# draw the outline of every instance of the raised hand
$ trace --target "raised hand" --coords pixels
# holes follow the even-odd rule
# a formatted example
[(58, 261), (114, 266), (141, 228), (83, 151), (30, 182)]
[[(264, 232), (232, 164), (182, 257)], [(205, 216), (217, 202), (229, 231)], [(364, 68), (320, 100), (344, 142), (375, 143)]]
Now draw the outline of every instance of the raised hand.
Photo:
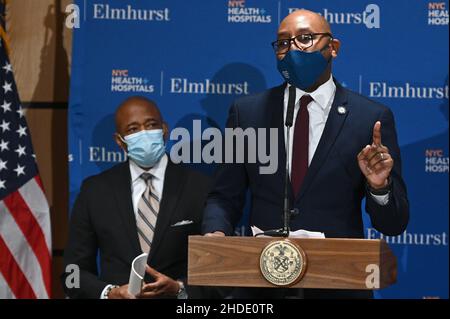
[(361, 171), (365, 176), (370, 187), (374, 189), (379, 189), (387, 186), (390, 173), (393, 167), (394, 162), (386, 146), (382, 145), (381, 138), (381, 122), (377, 121), (374, 126), (373, 131), (373, 140), (371, 145), (366, 145), (357, 156), (358, 163)]

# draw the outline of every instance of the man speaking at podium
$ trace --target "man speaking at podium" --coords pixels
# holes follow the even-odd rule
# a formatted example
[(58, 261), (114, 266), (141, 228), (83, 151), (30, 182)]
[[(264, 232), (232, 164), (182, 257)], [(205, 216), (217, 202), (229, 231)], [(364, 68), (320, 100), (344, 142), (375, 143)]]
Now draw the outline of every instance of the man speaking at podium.
[[(278, 139), (278, 169), (275, 174), (267, 175), (259, 174), (259, 164), (224, 164), (218, 169), (214, 188), (208, 197), (203, 224), (203, 233), (217, 236), (230, 235), (242, 215), (247, 189), (251, 192), (250, 224), (266, 230), (282, 227), (282, 221), (286, 154), (293, 154), (287, 159), (291, 185), (288, 192), (292, 207), (298, 209), (298, 215), (289, 223), (292, 230), (302, 229), (323, 232), (327, 238), (364, 238), (361, 203), (366, 198), (366, 209), (374, 228), (386, 235), (399, 235), (406, 229), (409, 217), (409, 210), (405, 184), (401, 176), (401, 161), (393, 115), (390, 109), (344, 88), (331, 76), (332, 61), (338, 56), (340, 42), (334, 38), (329, 25), (323, 17), (311, 11), (299, 10), (288, 15), (280, 24), (276, 40), (272, 44), (277, 59), (278, 69), (287, 83), (255, 95), (242, 98), (236, 101), (230, 109), (227, 126), (233, 128), (279, 128)], [(304, 289), (303, 298), (371, 298), (372, 291), (328, 290)], [(294, 289), (240, 289), (237, 297), (273, 297), (282, 298), (299, 292)], [(290, 144), (286, 146), (286, 132), (285, 123), (288, 112), (288, 104), (293, 105), (293, 123), (290, 129)]]

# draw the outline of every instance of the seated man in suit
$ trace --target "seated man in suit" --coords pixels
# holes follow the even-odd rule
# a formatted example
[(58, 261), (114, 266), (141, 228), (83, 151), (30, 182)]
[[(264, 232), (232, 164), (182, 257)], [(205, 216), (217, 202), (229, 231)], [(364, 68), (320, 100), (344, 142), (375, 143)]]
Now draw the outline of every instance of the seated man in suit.
[[(251, 192), (250, 224), (265, 230), (283, 227), (282, 219), (286, 160), (289, 165), (289, 174), (291, 185), (288, 192), (292, 208), (298, 209), (299, 215), (291, 220), (290, 228), (294, 230), (301, 229), (324, 232), (326, 237), (365, 238), (360, 203), (366, 198), (366, 209), (374, 228), (387, 235), (399, 235), (406, 229), (409, 217), (409, 206), (404, 182), (401, 175), (401, 161), (393, 115), (390, 109), (344, 88), (332, 76), (331, 69), (333, 61), (338, 55), (340, 43), (332, 34), (330, 26), (324, 18), (318, 14), (307, 10), (298, 10), (287, 16), (280, 24), (276, 41), (272, 42), (280, 73), (287, 83), (255, 95), (241, 98), (234, 103), (230, 109), (227, 126), (233, 128), (278, 128), (278, 169), (275, 174), (267, 175), (258, 174), (262, 163), (223, 164), (218, 170), (213, 191), (209, 194), (204, 215), (203, 232), (211, 236), (231, 235), (236, 224), (240, 220), (248, 187)], [(371, 297), (371, 291), (328, 291), (311, 289), (304, 291), (304, 298), (329, 297)], [(288, 291), (275, 289), (257, 289), (252, 292), (248, 290), (241, 297), (285, 297)], [(291, 139), (288, 146), (285, 140), (288, 103), (293, 106), (293, 124), (290, 130)], [(287, 148), (290, 156), (286, 158)]]
[[(70, 289), (64, 284), (67, 273), (62, 276), (65, 293), (72, 298), (132, 298), (175, 297), (183, 292), (185, 279), (187, 274), (187, 249), (188, 235), (199, 234), (204, 204), (209, 187), (209, 178), (171, 162), (165, 152), (165, 141), (168, 136), (168, 129), (155, 103), (143, 97), (131, 97), (124, 101), (118, 108), (115, 115), (116, 125), (115, 141), (128, 154), (129, 160), (99, 174), (88, 178), (83, 182), (80, 193), (74, 205), (71, 217), (69, 238), (64, 257), (65, 265), (74, 264), (80, 268), (80, 287)], [(146, 279), (152, 283), (144, 284), (141, 295), (131, 296), (127, 291), (131, 265), (134, 258), (143, 252), (149, 253)], [(100, 269), (97, 271), (97, 259), (98, 251), (100, 256)]]

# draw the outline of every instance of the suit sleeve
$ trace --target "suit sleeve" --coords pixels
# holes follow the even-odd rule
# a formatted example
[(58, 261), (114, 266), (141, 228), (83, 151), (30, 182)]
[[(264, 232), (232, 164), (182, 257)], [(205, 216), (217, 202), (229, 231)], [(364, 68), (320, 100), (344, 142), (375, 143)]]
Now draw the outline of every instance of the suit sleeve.
[(389, 196), (389, 202), (385, 205), (380, 205), (367, 191), (366, 198), (366, 211), (369, 213), (373, 227), (384, 234), (393, 236), (398, 235), (405, 231), (409, 220), (409, 206), (406, 187), (401, 174), (401, 160), (400, 149), (398, 144), (393, 113), (387, 108), (382, 114), (380, 118), (381, 124), (382, 144), (388, 147), (390, 154), (394, 161), (394, 166), (391, 172), (392, 187)]
[[(208, 196), (204, 214), (202, 229), (202, 233), (208, 233), (216, 231), (221, 231), (228, 235), (231, 235), (238, 221), (240, 220), (245, 202), (245, 197), (248, 185), (248, 179), (245, 164), (233, 163), (226, 163), (223, 160), (216, 172), (214, 187)], [(230, 109), (226, 127), (231, 128), (239, 127), (239, 114), (237, 106), (234, 104)]]
[(66, 294), (71, 298), (100, 298), (101, 293), (105, 286), (111, 283), (105, 283), (98, 279), (97, 262), (97, 257), (98, 247), (96, 235), (91, 220), (90, 215), (89, 198), (91, 194), (90, 191), (94, 188), (88, 183), (84, 181), (79, 195), (76, 200), (72, 213), (70, 224), (68, 244), (67, 244), (64, 255), (64, 264), (66, 269), (67, 265), (72, 264), (79, 267), (80, 272), (79, 288), (68, 288), (66, 285), (66, 279), (70, 281), (68, 277), (70, 274), (63, 273), (62, 277), (62, 283)]

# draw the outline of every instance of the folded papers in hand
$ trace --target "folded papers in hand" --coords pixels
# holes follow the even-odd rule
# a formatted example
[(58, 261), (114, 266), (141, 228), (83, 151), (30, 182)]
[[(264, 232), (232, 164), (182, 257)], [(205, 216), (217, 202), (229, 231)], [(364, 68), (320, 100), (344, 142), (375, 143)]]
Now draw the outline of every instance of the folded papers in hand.
[(128, 288), (128, 292), (132, 295), (136, 296), (140, 293), (143, 283), (147, 263), (147, 259), (148, 253), (143, 253), (135, 258), (132, 263), (131, 268)]

